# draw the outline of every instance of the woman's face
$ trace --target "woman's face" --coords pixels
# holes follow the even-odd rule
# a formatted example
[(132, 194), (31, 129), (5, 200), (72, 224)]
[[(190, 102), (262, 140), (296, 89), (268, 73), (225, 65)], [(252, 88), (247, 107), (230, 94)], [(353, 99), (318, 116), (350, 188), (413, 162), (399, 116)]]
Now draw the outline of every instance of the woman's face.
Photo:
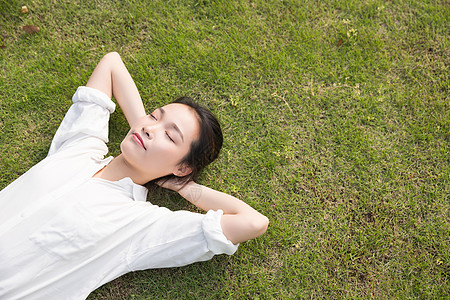
[(183, 104), (173, 103), (153, 111), (150, 115), (141, 118), (134, 124), (121, 144), (121, 151), (128, 164), (140, 172), (140, 174), (149, 180), (172, 174), (179, 176), (184, 176), (183, 171), (189, 171), (178, 164), (182, 158), (189, 152), (191, 143), (198, 139), (199, 125), (195, 112), (189, 107)]

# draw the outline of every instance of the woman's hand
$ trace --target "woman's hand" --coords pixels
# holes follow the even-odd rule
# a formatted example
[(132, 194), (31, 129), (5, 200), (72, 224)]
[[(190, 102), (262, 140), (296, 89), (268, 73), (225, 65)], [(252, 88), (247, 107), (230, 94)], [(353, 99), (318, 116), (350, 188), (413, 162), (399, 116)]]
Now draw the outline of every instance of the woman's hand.
[(172, 178), (170, 179), (161, 179), (158, 181), (156, 181), (156, 184), (161, 187), (174, 191), (178, 193), (179, 193), (181, 189), (187, 186), (190, 182), (182, 184), (176, 179), (178, 178)]

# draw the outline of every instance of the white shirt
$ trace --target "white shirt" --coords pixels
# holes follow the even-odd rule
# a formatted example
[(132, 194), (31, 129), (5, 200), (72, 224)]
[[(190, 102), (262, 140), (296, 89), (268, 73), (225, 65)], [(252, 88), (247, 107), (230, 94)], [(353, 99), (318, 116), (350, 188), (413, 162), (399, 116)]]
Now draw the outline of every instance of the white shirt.
[(96, 288), (128, 272), (143, 269), (181, 266), (210, 259), (217, 254), (232, 254), (238, 249), (223, 234), (220, 224), (222, 210), (201, 214), (185, 211), (174, 211), (146, 202), (147, 188), (133, 183), (130, 177), (114, 182), (91, 177), (111, 161), (112, 157), (104, 158), (108, 150), (105, 144), (108, 140), (108, 123), (110, 114), (115, 110), (115, 104), (103, 92), (87, 87), (79, 87), (72, 99), (74, 103), (68, 111), (53, 140), (47, 157), (0, 192), (0, 299), (84, 299)]

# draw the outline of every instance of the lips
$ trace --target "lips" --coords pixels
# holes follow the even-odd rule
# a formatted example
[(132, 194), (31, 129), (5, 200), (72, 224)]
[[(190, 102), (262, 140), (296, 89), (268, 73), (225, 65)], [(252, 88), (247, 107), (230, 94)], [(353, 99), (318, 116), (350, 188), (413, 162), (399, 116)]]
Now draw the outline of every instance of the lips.
[(145, 148), (144, 143), (142, 137), (137, 133), (133, 133), (133, 135), (132, 135), (134, 140), (143, 148), (145, 149), (143, 150), (146, 150), (146, 146)]

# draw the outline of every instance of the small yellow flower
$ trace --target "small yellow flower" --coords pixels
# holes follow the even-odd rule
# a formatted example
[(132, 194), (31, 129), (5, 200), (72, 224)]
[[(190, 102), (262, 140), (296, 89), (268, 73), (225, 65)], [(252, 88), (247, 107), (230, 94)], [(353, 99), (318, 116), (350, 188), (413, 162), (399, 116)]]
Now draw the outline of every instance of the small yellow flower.
[(351, 29), (347, 31), (347, 35), (348, 37), (357, 36), (357, 29), (351, 28), (353, 29)]

